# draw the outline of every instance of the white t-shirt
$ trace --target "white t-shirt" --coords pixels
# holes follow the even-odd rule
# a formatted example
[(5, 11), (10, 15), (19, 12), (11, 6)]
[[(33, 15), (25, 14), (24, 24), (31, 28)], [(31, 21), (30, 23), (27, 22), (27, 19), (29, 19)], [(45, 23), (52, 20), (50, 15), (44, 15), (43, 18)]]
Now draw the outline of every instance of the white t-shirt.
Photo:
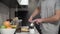
[[(40, 14), (41, 18), (48, 18), (54, 16), (56, 12), (55, 10), (60, 9), (60, 0), (40, 0), (37, 7), (41, 8), (41, 13)], [(60, 23), (59, 21), (55, 21), (57, 22), (49, 23), (41, 23), (40, 26), (42, 27), (40, 27), (42, 31), (42, 34), (58, 34), (59, 23)]]

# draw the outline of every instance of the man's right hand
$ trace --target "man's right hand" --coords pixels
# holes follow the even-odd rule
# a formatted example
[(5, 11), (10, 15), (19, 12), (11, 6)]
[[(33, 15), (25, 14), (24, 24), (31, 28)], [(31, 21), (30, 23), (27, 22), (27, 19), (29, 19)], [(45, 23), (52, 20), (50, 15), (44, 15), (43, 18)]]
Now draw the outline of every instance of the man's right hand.
[(28, 21), (30, 22), (34, 21), (32, 19), (34, 18), (30, 17)]
[(28, 21), (31, 22), (33, 22), (33, 18), (39, 13), (40, 13), (40, 9), (38, 8), (37, 7), (30, 17)]

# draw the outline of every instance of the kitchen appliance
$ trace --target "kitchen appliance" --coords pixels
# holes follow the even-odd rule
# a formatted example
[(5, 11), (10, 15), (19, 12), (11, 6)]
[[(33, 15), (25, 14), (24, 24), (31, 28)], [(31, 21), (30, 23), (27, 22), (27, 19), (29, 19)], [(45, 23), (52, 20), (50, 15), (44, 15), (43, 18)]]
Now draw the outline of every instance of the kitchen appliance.
[(27, 20), (28, 10), (20, 10), (16, 12), (15, 13), (15, 17), (19, 17), (17, 18), (22, 19), (22, 26), (26, 26), (27, 22)]

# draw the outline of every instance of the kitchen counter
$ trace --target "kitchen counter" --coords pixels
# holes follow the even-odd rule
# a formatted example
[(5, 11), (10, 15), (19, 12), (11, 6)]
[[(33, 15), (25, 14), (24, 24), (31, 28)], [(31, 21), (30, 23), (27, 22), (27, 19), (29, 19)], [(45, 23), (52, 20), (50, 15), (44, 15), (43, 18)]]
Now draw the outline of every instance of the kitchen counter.
[[(26, 32), (23, 32), (19, 33), (15, 33), (18, 34), (32, 34), (34, 33)], [(34, 34), (39, 34), (36, 28), (33, 29), (35, 30)]]

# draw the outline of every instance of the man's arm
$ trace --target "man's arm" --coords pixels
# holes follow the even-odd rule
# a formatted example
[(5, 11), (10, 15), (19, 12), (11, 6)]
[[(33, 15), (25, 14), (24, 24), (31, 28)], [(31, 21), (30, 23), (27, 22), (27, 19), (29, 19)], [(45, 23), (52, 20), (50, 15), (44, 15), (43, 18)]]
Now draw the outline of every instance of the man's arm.
[(47, 18), (41, 18), (33, 20), (34, 23), (35, 21), (38, 25), (40, 23), (46, 23), (44, 22), (48, 23), (52, 23), (56, 21), (59, 21), (60, 19), (60, 10), (56, 10), (56, 14), (54, 16)]
[(29, 19), (29, 22), (32, 22), (32, 20), (39, 12), (40, 14), (40, 8), (36, 8), (34, 12), (32, 14)]
[(59, 21), (60, 19), (60, 10), (56, 10), (56, 14), (54, 16), (47, 18), (41, 18), (33, 20), (33, 22), (36, 22), (36, 24), (43, 23), (54, 23), (55, 21)]
[(45, 22), (54, 22), (60, 20), (60, 10), (56, 10), (56, 14), (53, 16), (49, 18), (44, 18), (42, 19), (44, 23)]
[(34, 12), (32, 13), (31, 17), (34, 18), (39, 12), (40, 14), (40, 8), (36, 8)]
[(35, 19), (34, 21), (38, 23), (39, 22), (40, 23), (44, 22), (48, 22), (53, 23), (51, 22), (59, 21), (60, 19), (60, 0), (56, 0), (56, 4), (55, 11), (56, 11), (54, 16), (47, 18)]
[(60, 0), (56, 0), (56, 6), (55, 11), (56, 11), (55, 15), (49, 18), (45, 18), (44, 17), (43, 22), (52, 22), (60, 20)]
[(32, 22), (32, 20), (39, 12), (40, 14), (41, 4), (41, 0), (39, 0), (39, 4), (38, 2), (37, 7), (31, 16), (30, 15), (29, 22)]

